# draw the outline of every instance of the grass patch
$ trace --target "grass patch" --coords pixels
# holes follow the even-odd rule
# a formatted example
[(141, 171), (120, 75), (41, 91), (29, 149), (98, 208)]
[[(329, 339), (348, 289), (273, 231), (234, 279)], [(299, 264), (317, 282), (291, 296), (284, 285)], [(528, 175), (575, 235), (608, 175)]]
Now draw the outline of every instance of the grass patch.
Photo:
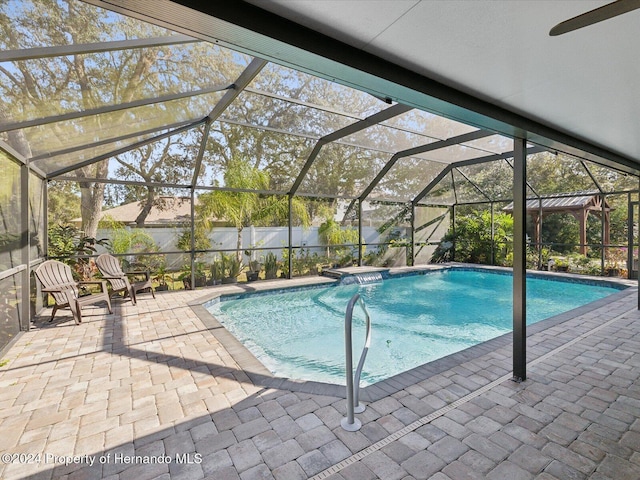
[(4, 359), (6, 360), (0, 360), (0, 368), (6, 366), (8, 363), (9, 365), (10, 360), (8, 359)]

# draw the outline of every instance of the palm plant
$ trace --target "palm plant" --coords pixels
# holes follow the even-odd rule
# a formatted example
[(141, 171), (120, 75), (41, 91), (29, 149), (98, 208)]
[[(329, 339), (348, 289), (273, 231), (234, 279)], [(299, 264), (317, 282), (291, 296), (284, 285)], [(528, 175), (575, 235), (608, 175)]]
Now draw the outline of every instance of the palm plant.
[(266, 255), (264, 264), (265, 270), (265, 279), (275, 279), (277, 275), (278, 265), (277, 257), (274, 253), (270, 252)]
[[(215, 219), (223, 219), (230, 222), (237, 230), (236, 256), (239, 262), (242, 260), (242, 232), (245, 227), (278, 224), (289, 215), (288, 200), (287, 196), (265, 195), (249, 192), (270, 190), (270, 178), (268, 173), (253, 166), (247, 161), (239, 159), (234, 159), (229, 162), (224, 175), (225, 184), (227, 188), (237, 189), (237, 191), (225, 191), (217, 190), (202, 194), (199, 198), (198, 213), (203, 220), (202, 227), (210, 229), (211, 221)], [(310, 224), (309, 216), (304, 203), (296, 198), (292, 200), (292, 212), (300, 221), (305, 226)]]
[[(330, 247), (335, 245), (356, 244), (359, 242), (358, 229), (350, 228), (343, 229), (339, 223), (332, 218), (327, 218), (327, 220), (321, 224), (318, 230), (319, 240), (326, 245), (327, 258), (331, 257)], [(350, 247), (343, 247), (338, 250), (337, 255), (343, 257), (351, 250)], [(351, 256), (353, 257), (353, 252), (351, 252)]]

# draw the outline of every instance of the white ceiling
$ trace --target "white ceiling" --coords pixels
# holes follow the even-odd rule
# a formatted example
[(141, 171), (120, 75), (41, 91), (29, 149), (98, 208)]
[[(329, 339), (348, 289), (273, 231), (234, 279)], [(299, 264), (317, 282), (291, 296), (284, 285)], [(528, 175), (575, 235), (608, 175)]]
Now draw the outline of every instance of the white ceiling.
[(609, 2), (564, 0), (474, 0), (455, 1), (427, 0), (247, 0), (252, 4), (350, 45), (494, 104), (640, 162), (640, 63), (638, 56), (640, 41), (640, 9), (556, 38), (547, 33), (554, 24)]

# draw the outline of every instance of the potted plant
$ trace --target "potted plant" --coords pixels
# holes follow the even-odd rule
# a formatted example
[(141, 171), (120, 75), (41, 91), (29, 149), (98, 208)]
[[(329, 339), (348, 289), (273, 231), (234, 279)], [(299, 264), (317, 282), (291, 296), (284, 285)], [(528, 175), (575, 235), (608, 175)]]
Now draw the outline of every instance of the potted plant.
[(620, 276), (621, 270), (619, 265), (618, 262), (614, 261), (606, 264), (605, 268), (605, 272), (606, 276), (611, 277), (615, 277)]
[(224, 284), (237, 283), (237, 278), (242, 270), (242, 265), (240, 261), (236, 256), (232, 255), (221, 254), (221, 260), (223, 267), (223, 274), (222, 283)]
[(609, 250), (608, 255), (608, 262), (605, 269), (607, 276), (612, 277), (620, 276), (622, 267), (625, 264), (627, 255), (627, 248), (614, 248)]
[(216, 285), (221, 283), (223, 279), (224, 275), (224, 268), (222, 260), (216, 258), (212, 263), (210, 271), (211, 271), (211, 282), (210, 280), (211, 285)]
[[(195, 287), (201, 287), (206, 285), (206, 281), (205, 264), (202, 262), (195, 262)], [(188, 290), (193, 289), (191, 282), (191, 271), (190, 266), (185, 266), (183, 271), (178, 278), (183, 281), (184, 288)]]
[(261, 265), (257, 260), (253, 260), (249, 262), (249, 269), (246, 274), (247, 278), (247, 281), (250, 282), (255, 281), (259, 279), (259, 274), (261, 270)]
[(554, 261), (555, 269), (556, 271), (563, 272), (567, 272), (569, 269), (569, 261), (564, 258), (556, 258)]
[(173, 279), (167, 272), (166, 264), (164, 262), (158, 267), (156, 275), (151, 279), (159, 284), (155, 289), (157, 291), (166, 291), (169, 290), (168, 281), (173, 281)]
[(274, 253), (270, 252), (266, 255), (264, 264), (265, 272), (265, 279), (269, 280), (270, 279), (275, 279), (277, 275), (278, 265), (277, 257)]
[(178, 280), (182, 281), (185, 290), (190, 290), (192, 289), (191, 280), (191, 271), (189, 267), (185, 267), (178, 277)]

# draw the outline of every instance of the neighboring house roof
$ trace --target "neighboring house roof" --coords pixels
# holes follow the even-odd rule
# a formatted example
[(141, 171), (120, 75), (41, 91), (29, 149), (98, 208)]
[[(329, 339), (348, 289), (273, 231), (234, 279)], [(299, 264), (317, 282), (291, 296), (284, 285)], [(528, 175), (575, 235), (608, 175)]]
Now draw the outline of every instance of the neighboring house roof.
[[(151, 209), (144, 223), (144, 227), (153, 227), (182, 225), (190, 222), (191, 212), (191, 204), (190, 197), (184, 197), (162, 196)], [(135, 225), (136, 219), (142, 210), (143, 202), (132, 202), (102, 211), (100, 215), (100, 219), (111, 219), (126, 225)], [(72, 221), (78, 224), (82, 221), (78, 218)], [(196, 197), (196, 205), (199, 203)], [(227, 223), (225, 222), (215, 222), (218, 223)]]
[[(191, 197), (160, 197), (151, 210), (144, 223), (146, 227), (153, 226), (162, 226), (189, 223), (191, 218)], [(143, 202), (131, 202), (101, 212), (100, 219), (109, 218), (127, 225), (135, 224), (138, 216), (142, 210)]]
[[(191, 201), (190, 197), (170, 197), (160, 197), (156, 203), (151, 209), (147, 217), (144, 222), (145, 226), (161, 226), (181, 224), (190, 222), (191, 214)], [(134, 224), (143, 207), (143, 202), (133, 202), (112, 208), (101, 212), (101, 219), (107, 217), (119, 222), (126, 224)]]

